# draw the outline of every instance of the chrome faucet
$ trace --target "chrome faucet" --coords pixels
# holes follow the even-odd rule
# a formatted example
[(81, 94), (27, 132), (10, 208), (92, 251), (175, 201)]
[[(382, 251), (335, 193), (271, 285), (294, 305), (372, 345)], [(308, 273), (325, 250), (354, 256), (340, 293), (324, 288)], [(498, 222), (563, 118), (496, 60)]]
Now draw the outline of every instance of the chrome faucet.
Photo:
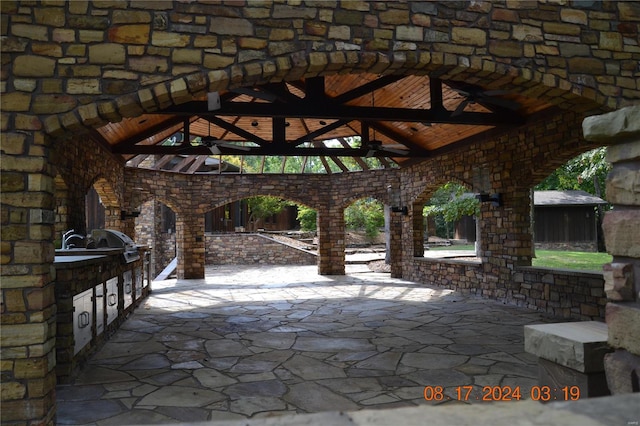
[(68, 249), (67, 242), (68, 240), (72, 235), (75, 231), (74, 229), (71, 229), (63, 233), (62, 238), (61, 248), (62, 250), (66, 250)]

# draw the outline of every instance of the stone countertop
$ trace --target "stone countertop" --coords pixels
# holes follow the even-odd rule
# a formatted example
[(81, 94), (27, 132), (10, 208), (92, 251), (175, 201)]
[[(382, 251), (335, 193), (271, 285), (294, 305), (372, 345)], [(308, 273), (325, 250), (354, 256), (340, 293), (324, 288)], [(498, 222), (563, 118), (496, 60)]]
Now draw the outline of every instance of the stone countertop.
[(102, 262), (109, 257), (105, 255), (96, 254), (92, 255), (67, 254), (60, 256), (56, 255), (54, 259), (54, 266), (58, 269), (62, 269), (75, 268), (90, 265)]
[(58, 257), (71, 256), (76, 257), (81, 256), (110, 255), (118, 255), (124, 252), (124, 248), (101, 248), (97, 249), (77, 248), (63, 250), (61, 249), (55, 249), (55, 254), (56, 258)]
[(607, 324), (597, 321), (576, 322), (530, 325), (524, 325), (525, 348), (526, 352), (575, 370), (586, 373), (604, 371), (603, 359), (605, 354), (612, 350), (607, 344), (608, 334)]

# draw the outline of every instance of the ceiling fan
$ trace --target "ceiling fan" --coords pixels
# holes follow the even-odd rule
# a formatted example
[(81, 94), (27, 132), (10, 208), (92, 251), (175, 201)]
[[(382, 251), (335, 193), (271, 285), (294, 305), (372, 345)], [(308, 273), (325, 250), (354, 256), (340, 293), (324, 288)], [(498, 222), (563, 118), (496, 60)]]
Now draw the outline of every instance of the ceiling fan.
[[(376, 156), (376, 154), (381, 153), (395, 154), (404, 156), (408, 154), (408, 151), (404, 145), (398, 144), (390, 145), (392, 144), (383, 144), (381, 140), (375, 139), (376, 131), (374, 126), (374, 138), (370, 140), (369, 129), (370, 127), (368, 122), (361, 122), (361, 147), (369, 149), (364, 157), (368, 158)], [(406, 149), (398, 149), (394, 147), (402, 147)]]
[(515, 101), (498, 97), (496, 97), (510, 93), (503, 90), (485, 90), (478, 86), (469, 85), (462, 88), (451, 87), (451, 88), (465, 98), (457, 107), (451, 116), (457, 116), (463, 113), (467, 105), (475, 103), (488, 106), (487, 108), (495, 107), (515, 111), (521, 107), (521, 104)]
[(382, 141), (376, 140), (370, 140), (366, 146), (369, 149), (365, 157), (368, 158), (375, 156), (379, 153), (386, 153), (390, 154), (407, 155), (409, 150), (393, 148), (387, 145), (383, 145)]
[(207, 147), (211, 151), (212, 155), (218, 155), (223, 154), (219, 147), (228, 148), (246, 152), (251, 151), (251, 147), (243, 146), (231, 143), (228, 143), (210, 136), (206, 136), (201, 138), (200, 145)]

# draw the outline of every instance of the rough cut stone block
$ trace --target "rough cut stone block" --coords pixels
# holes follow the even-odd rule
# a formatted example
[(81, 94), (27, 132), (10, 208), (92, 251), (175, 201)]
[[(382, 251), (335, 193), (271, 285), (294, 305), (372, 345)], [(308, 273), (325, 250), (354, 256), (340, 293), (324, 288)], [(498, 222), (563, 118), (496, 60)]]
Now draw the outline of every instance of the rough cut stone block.
[(640, 387), (640, 356), (635, 355), (623, 350), (618, 350), (613, 353), (606, 354), (604, 361), (606, 375), (609, 389), (613, 395), (617, 394), (637, 392)]
[(610, 113), (601, 115), (588, 117), (583, 121), (583, 132), (586, 140), (598, 142), (605, 142), (616, 141), (623, 142), (626, 140), (634, 138), (640, 138), (640, 105), (627, 107)]
[(538, 378), (540, 386), (548, 386), (551, 390), (552, 396), (552, 400), (564, 400), (566, 397), (562, 389), (564, 387), (578, 386), (580, 389), (580, 398), (603, 396), (611, 394), (607, 385), (607, 380), (604, 372), (586, 373), (582, 373), (575, 370), (541, 358), (538, 361)]
[(524, 327), (525, 345), (525, 351), (542, 358), (581, 372), (598, 372), (603, 371), (603, 355), (611, 350), (607, 345), (608, 331), (605, 323), (594, 321), (580, 322), (534, 325), (528, 325)]
[[(623, 161), (636, 160), (640, 160), (640, 144), (636, 141), (631, 142), (613, 145), (607, 147), (607, 153), (606, 157), (607, 161), (611, 163), (615, 163)], [(640, 137), (637, 138), (640, 140)]]
[(634, 280), (633, 265), (629, 263), (611, 263), (603, 265), (603, 276), (605, 280), (605, 291), (609, 300), (620, 301), (632, 301), (635, 299), (634, 288)]
[(609, 329), (608, 344), (616, 348), (623, 348), (636, 355), (640, 355), (640, 329), (637, 324), (640, 324), (640, 303), (608, 303), (606, 307), (606, 321)]
[(603, 222), (603, 228), (607, 252), (615, 256), (620, 256), (640, 258), (640, 232), (638, 232), (638, 223), (640, 223), (640, 210), (614, 210), (606, 213)]
[[(607, 200), (612, 204), (621, 205), (640, 206), (640, 160), (632, 164), (619, 164), (614, 167), (607, 178), (606, 187)], [(636, 144), (640, 147), (640, 142)]]

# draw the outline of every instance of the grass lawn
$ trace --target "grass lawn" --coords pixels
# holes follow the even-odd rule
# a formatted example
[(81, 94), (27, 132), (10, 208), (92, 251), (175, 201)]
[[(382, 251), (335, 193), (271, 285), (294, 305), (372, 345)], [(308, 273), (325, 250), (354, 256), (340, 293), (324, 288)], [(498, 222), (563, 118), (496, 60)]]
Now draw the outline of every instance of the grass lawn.
[(544, 250), (536, 250), (536, 258), (533, 259), (533, 266), (542, 267), (587, 270), (602, 271), (603, 264), (611, 262), (612, 256), (607, 253), (585, 252), (564, 251)]
[[(536, 256), (533, 260), (533, 266), (553, 268), (601, 271), (603, 264), (611, 262), (612, 256), (607, 253), (585, 252), (547, 250), (536, 250)], [(452, 245), (444, 247), (433, 247), (429, 250), (474, 250), (474, 245)]]

